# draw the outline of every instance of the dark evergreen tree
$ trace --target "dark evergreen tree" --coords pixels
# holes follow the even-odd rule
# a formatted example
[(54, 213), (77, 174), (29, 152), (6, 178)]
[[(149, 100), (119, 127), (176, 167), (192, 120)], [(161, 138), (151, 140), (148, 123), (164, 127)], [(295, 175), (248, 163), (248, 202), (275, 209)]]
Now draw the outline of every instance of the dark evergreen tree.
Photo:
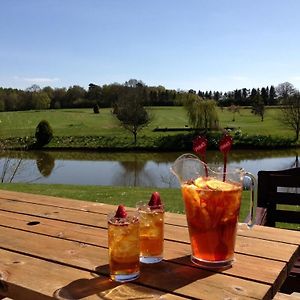
[(268, 101), (269, 97), (267, 89), (263, 87), (261, 90), (261, 96), (264, 103), (264, 105), (268, 105)]
[(276, 91), (273, 85), (271, 85), (269, 92), (269, 105), (275, 105), (277, 104), (277, 100), (276, 100), (277, 98)]
[(220, 96), (221, 96), (219, 91), (217, 91), (213, 93), (213, 99), (217, 101), (218, 102), (220, 98)]
[(86, 94), (87, 99), (92, 103), (96, 103), (102, 107), (106, 107), (102, 100), (103, 100), (102, 93), (102, 88), (96, 84), (90, 83), (89, 86), (88, 90)]
[(234, 102), (237, 106), (238, 105), (242, 102), (242, 94), (241, 90), (237, 90), (237, 88), (234, 92)]

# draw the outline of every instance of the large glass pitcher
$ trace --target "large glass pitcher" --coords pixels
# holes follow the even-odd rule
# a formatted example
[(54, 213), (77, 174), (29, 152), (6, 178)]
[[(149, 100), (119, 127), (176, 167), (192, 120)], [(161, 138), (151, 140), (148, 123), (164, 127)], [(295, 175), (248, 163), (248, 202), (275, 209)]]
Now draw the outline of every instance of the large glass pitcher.
[(230, 266), (234, 259), (234, 251), (241, 200), (244, 179), (248, 178), (251, 191), (250, 204), (250, 220), (247, 226), (251, 227), (253, 223), (255, 205), (254, 204), (254, 191), (256, 184), (254, 176), (240, 168), (235, 168), (227, 169), (225, 174), (223, 168), (218, 166), (210, 167), (193, 154), (184, 154), (176, 159), (171, 169), (178, 179), (181, 185), (181, 189), (184, 202), (187, 221), (188, 225), (192, 254), (191, 258), (192, 262), (207, 268), (221, 268)]

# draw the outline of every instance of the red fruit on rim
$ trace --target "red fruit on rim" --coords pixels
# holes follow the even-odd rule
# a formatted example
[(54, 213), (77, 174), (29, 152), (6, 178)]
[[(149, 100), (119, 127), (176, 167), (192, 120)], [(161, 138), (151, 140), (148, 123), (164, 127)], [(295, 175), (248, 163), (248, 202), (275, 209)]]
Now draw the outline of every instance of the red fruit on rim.
[(116, 212), (115, 217), (116, 218), (126, 218), (127, 214), (127, 213), (124, 206), (123, 205), (119, 205)]
[(150, 200), (148, 204), (151, 207), (157, 207), (161, 205), (162, 205), (162, 203), (159, 192), (153, 192), (151, 196)]
[(205, 137), (197, 136), (193, 141), (193, 151), (198, 154), (202, 154), (200, 155), (204, 156), (206, 151), (207, 145), (207, 139)]
[(230, 135), (226, 134), (225, 134), (220, 141), (219, 146), (220, 151), (223, 153), (228, 153), (230, 151), (233, 141), (232, 137)]

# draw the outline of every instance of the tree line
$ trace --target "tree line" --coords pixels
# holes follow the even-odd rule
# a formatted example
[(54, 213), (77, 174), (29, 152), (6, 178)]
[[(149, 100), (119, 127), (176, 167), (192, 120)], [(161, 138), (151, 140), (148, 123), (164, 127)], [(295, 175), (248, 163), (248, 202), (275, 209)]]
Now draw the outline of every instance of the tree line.
[(217, 105), (221, 107), (236, 106), (255, 106), (258, 102), (261, 106), (276, 105), (280, 104), (280, 100), (288, 93), (296, 89), (289, 83), (284, 83), (279, 85), (275, 88), (274, 86), (249, 89), (245, 88), (227, 92), (211, 91), (196, 91), (191, 89), (187, 91), (166, 89), (164, 86), (148, 86), (140, 80), (131, 79), (122, 84), (116, 83), (101, 86), (90, 82), (87, 90), (78, 85), (74, 85), (67, 88), (53, 88), (49, 86), (41, 88), (37, 85), (33, 85), (25, 90), (9, 88), (0, 88), (0, 111), (13, 111), (37, 109), (82, 108), (90, 108), (97, 105), (101, 108), (114, 107), (118, 101), (128, 94), (129, 90), (138, 95), (145, 106), (177, 106), (184, 105), (190, 94), (198, 95), (202, 99), (210, 99), (215, 100)]

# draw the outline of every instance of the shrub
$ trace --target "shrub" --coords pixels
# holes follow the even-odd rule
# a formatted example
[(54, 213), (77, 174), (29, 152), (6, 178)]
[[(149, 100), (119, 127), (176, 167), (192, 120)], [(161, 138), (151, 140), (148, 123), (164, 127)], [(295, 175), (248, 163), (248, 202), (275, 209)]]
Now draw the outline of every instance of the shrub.
[(93, 110), (95, 114), (99, 114), (99, 108), (98, 104), (96, 104), (93, 106)]
[(39, 146), (43, 146), (47, 144), (52, 140), (53, 136), (53, 131), (50, 125), (47, 120), (42, 120), (38, 125), (36, 128), (35, 136), (37, 141), (36, 142), (37, 145)]

